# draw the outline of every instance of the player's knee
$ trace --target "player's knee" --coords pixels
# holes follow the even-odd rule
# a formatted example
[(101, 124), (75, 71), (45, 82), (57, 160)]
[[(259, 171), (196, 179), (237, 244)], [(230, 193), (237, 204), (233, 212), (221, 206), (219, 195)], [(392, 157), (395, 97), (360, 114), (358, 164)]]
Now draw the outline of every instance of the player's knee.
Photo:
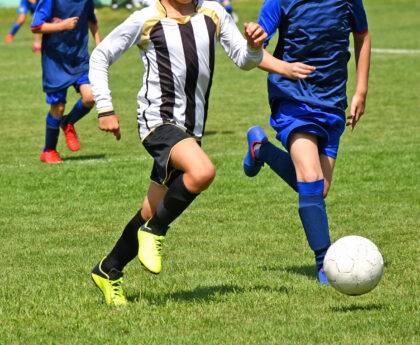
[(300, 180), (303, 182), (308, 182), (306, 183), (318, 181), (323, 179), (323, 174), (315, 171), (306, 171), (302, 173), (299, 179)]
[(151, 205), (145, 200), (143, 204), (143, 206), (141, 211), (141, 215), (144, 220), (148, 220), (151, 219), (154, 214), (156, 210), (152, 209)]
[(16, 21), (17, 24), (22, 25), (25, 23), (26, 17), (25, 15), (19, 15)]
[(82, 97), (82, 103), (85, 108), (92, 108), (94, 105), (94, 101), (93, 96), (94, 95), (90, 94)]
[(208, 188), (213, 181), (216, 175), (216, 171), (214, 166), (210, 163), (193, 170), (189, 174), (189, 178), (191, 186), (192, 192), (201, 192)]
[(50, 114), (51, 113), (52, 116), (58, 118), (63, 116), (65, 109), (65, 104), (61, 103), (57, 104), (55, 104), (51, 106)]

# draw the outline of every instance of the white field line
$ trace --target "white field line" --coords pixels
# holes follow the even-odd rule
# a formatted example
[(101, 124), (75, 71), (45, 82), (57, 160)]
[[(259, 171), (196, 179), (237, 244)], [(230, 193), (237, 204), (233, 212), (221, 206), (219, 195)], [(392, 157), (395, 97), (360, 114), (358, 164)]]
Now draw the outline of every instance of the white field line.
[(420, 49), (401, 49), (381, 48), (372, 48), (372, 52), (374, 53), (385, 54), (398, 54), (409, 55), (420, 54)]

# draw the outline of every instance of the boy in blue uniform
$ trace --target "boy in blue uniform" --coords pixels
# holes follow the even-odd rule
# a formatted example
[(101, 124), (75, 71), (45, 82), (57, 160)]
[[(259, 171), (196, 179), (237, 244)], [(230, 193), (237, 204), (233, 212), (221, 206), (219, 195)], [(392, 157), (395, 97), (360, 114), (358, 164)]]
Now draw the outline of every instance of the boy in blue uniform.
[[(46, 93), (46, 102), (52, 106), (46, 118), (46, 133), (45, 146), (40, 156), (42, 162), (54, 164), (63, 162), (56, 149), (60, 127), (62, 128), (66, 138), (66, 143), (70, 150), (76, 151), (81, 148), (73, 125), (89, 112), (94, 104), (88, 75), (89, 67), (88, 40), (88, 30), (90, 29), (97, 45), (100, 41), (93, 0), (40, 0), (34, 14), (32, 25), (33, 33), (43, 33), (42, 54), (43, 88)], [(77, 92), (81, 93), (81, 98), (74, 106), (68, 115), (63, 117), (66, 101), (67, 91), (70, 86), (74, 86)]]
[[(15, 36), (18, 31), (25, 22), (28, 11), (32, 14), (34, 13), (36, 8), (37, 0), (21, 0), (19, 6), (17, 10), (18, 17), (12, 25), (10, 32), (6, 35), (5, 42), (9, 43), (13, 42)], [(34, 40), (32, 50), (35, 52), (40, 52), (41, 48), (41, 34), (36, 34)]]
[(322, 1), (274, 0), (266, 0), (261, 9), (259, 22), (268, 34), (266, 44), (278, 29), (280, 36), (273, 56), (289, 62), (299, 61), (317, 68), (308, 78), (300, 80), (287, 79), (277, 74), (268, 74), (268, 89), (271, 111), (270, 124), (277, 133), (277, 137), (288, 152), (283, 151), (269, 142), (262, 128), (257, 126), (248, 129), (248, 151), (244, 160), (244, 171), (249, 177), (256, 176), (265, 162), (299, 195), (299, 213), (309, 245), (314, 252), (320, 284), (327, 284), (328, 282), (322, 267), (325, 254), (330, 245), (328, 222), (324, 199), (327, 195), (330, 187), (340, 139), (346, 124), (345, 111), (347, 107), (346, 89), (347, 75), (347, 64), (350, 58), (349, 47), (349, 35), (353, 32), (357, 73), (356, 93), (353, 97), (347, 124), (353, 128), (364, 113), (368, 84), (371, 44), (366, 16), (362, 0), (326, 0)]

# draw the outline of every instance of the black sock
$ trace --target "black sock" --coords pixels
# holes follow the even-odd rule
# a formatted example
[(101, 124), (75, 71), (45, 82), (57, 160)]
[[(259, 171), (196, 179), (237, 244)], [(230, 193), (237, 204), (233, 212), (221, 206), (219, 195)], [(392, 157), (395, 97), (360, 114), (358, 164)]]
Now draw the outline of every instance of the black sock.
[(159, 236), (165, 236), (170, 224), (192, 203), (192, 201), (196, 198), (198, 194), (191, 193), (185, 186), (183, 180), (183, 174), (174, 179), (174, 180), (170, 186), (164, 198), (158, 206), (155, 214), (149, 221), (146, 228), (144, 230)]
[(118, 240), (114, 247), (107, 257), (103, 260), (101, 268), (107, 273), (113, 268), (122, 271), (127, 264), (137, 256), (138, 252), (138, 242), (137, 233), (139, 229), (145, 222), (141, 215), (141, 210), (139, 210), (126, 226), (121, 236)]

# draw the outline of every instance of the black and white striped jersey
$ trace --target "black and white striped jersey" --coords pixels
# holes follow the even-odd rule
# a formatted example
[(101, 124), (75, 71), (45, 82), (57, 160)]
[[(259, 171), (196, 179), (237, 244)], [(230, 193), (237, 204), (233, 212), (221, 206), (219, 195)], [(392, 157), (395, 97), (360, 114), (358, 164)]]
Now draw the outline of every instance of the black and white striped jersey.
[(140, 135), (143, 139), (155, 128), (163, 123), (170, 122), (182, 127), (191, 135), (198, 137), (203, 135), (207, 115), (209, 94), (211, 88), (215, 55), (215, 41), (219, 41), (229, 57), (241, 68), (246, 70), (256, 67), (262, 60), (262, 50), (251, 50), (230, 16), (218, 2), (198, 0), (196, 12), (191, 16), (176, 19), (167, 17), (165, 10), (159, 0), (152, 6), (133, 13), (128, 19), (116, 28), (101, 42), (91, 55), (89, 76), (98, 113), (113, 111), (111, 94), (108, 84), (108, 67), (119, 58), (123, 52), (135, 44), (139, 47), (145, 70), (142, 86), (138, 94), (138, 120)]

